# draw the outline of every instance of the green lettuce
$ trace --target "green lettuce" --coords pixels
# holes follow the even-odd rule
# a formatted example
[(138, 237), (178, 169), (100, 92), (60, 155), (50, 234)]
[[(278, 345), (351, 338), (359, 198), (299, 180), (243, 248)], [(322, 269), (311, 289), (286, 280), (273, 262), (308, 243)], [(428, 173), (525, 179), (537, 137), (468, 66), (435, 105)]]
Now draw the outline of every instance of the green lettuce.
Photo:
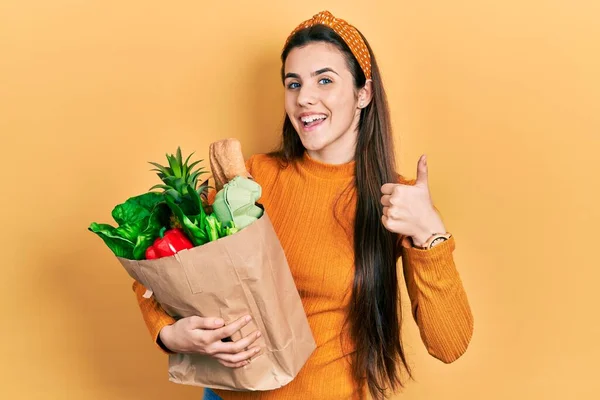
[(130, 198), (124, 203), (117, 205), (112, 212), (112, 216), (118, 225), (117, 227), (107, 224), (92, 223), (87, 229), (98, 235), (113, 252), (117, 256), (129, 259), (139, 260), (144, 259), (146, 249), (151, 245), (163, 226), (168, 226), (170, 211), (161, 193), (150, 192)]

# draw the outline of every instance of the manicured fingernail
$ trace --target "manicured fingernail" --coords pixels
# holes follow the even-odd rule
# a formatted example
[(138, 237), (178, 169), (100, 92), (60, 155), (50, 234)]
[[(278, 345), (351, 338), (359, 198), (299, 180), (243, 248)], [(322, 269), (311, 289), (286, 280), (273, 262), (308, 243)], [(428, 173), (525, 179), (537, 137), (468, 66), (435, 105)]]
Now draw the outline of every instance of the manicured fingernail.
[(261, 332), (259, 330), (256, 335), (257, 338), (261, 336)]
[(215, 321), (215, 325), (219, 326), (223, 324), (225, 322), (221, 319), (216, 319)]
[(250, 316), (246, 316), (245, 319), (246, 323), (247, 322), (251, 321), (252, 317)]
[(254, 352), (255, 354), (259, 352), (260, 352), (260, 348), (258, 348), (254, 350)]

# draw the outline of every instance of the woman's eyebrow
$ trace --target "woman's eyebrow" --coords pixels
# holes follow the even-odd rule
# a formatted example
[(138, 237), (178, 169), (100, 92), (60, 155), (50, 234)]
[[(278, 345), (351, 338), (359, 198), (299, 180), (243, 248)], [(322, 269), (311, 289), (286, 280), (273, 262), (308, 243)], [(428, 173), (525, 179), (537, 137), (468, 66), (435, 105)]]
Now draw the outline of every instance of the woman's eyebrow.
[(292, 78), (299, 79), (300, 79), (300, 76), (298, 74), (294, 73), (286, 73), (284, 79)]
[(320, 69), (310, 74), (313, 76), (313, 77), (324, 73), (327, 72), (331, 72), (339, 76), (340, 75), (331, 68), (327, 67)]
[[(331, 72), (339, 76), (339, 74), (331, 68), (327, 67), (326, 67), (311, 73), (311, 76), (314, 77), (327, 72)], [(299, 79), (301, 79), (300, 78), (299, 74), (289, 72), (291, 73), (285, 73), (284, 79), (292, 78)]]

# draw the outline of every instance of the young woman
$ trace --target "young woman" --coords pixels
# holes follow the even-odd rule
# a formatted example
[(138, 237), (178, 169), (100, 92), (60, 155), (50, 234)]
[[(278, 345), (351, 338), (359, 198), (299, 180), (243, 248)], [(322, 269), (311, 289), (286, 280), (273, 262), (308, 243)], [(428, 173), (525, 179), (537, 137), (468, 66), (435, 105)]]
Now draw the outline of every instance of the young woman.
[[(448, 233), (429, 196), (427, 159), (423, 155), (417, 165), (417, 180), (409, 181), (397, 175), (388, 106), (379, 70), (373, 52), (364, 37), (351, 25), (327, 12), (321, 12), (295, 29), (287, 40), (282, 55), (282, 78), (285, 89), (285, 118), (281, 148), (278, 152), (252, 156), (247, 163), (248, 171), (263, 188), (261, 202), (267, 210), (284, 249), (317, 345), (316, 349), (296, 378), (282, 389), (266, 392), (235, 392), (205, 390), (205, 399), (365, 399), (367, 391), (377, 400), (403, 386), (403, 376), (410, 376), (401, 339), (401, 313), (397, 261), (401, 257), (413, 314), (428, 352), (445, 363), (452, 362), (464, 353), (472, 336), (473, 320), (467, 298), (453, 260), (454, 237)], [(196, 352), (210, 355), (231, 368), (242, 367), (259, 350), (255, 343), (259, 333), (254, 333), (236, 342), (221, 342), (247, 323), (244, 318), (225, 326), (218, 318), (190, 317), (175, 321), (153, 300), (142, 297), (145, 289), (136, 282), (134, 288), (145, 320), (152, 336), (163, 350), (169, 352)]]

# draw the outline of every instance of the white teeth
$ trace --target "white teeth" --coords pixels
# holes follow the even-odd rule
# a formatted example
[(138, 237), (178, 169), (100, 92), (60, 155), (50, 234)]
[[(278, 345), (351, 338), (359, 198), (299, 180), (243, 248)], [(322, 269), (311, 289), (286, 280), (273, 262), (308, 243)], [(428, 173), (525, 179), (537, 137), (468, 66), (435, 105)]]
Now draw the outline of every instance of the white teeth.
[(316, 120), (324, 119), (327, 117), (324, 115), (309, 115), (311, 116), (306, 116), (301, 118), (301, 121), (304, 123), (308, 123), (312, 122)]

